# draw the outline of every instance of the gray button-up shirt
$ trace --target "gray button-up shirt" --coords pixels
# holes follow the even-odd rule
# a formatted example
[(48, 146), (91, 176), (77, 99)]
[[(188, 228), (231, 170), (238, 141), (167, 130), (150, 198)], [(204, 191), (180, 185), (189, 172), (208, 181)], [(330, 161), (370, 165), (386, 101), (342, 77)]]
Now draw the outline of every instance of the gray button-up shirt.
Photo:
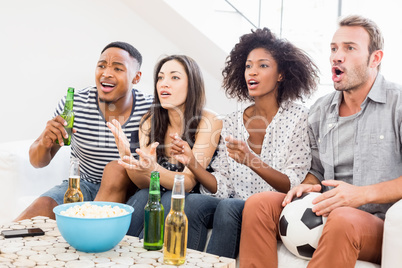
[[(354, 137), (353, 184), (359, 186), (370, 185), (397, 178), (402, 175), (402, 154), (401, 150), (402, 138), (402, 86), (386, 81), (379, 73), (367, 97), (361, 106), (362, 110), (355, 120), (354, 127)], [(337, 91), (319, 99), (310, 109), (309, 120), (309, 132), (312, 154), (312, 166), (310, 172), (320, 180), (326, 180), (343, 179), (334, 177), (334, 133), (337, 129), (339, 114), (339, 106), (342, 99), (342, 92)], [(366, 204), (359, 208), (383, 219), (386, 211), (393, 204)]]

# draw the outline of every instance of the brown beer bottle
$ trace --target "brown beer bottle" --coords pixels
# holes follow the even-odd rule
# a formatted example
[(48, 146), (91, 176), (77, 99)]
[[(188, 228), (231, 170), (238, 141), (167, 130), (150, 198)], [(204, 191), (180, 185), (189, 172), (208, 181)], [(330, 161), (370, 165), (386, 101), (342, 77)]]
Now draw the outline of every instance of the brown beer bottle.
[(70, 164), (69, 177), (69, 186), (64, 196), (64, 203), (82, 202), (84, 201), (82, 191), (81, 193), (80, 186), (80, 179), (79, 164), (79, 160), (76, 158), (71, 158)]

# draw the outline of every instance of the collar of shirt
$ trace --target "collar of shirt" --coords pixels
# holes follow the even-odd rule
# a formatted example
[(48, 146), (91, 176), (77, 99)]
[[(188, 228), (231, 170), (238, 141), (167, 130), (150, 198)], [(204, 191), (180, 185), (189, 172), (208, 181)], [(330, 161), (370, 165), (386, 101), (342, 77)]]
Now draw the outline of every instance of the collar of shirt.
[[(384, 80), (383, 76), (379, 73), (377, 76), (375, 81), (366, 98), (361, 105), (362, 109), (365, 104), (366, 104), (367, 100), (368, 99), (369, 99), (375, 102), (382, 103), (386, 103), (386, 98), (387, 93), (385, 87), (383, 86)], [(330, 105), (331, 110), (331, 114), (334, 113), (338, 116), (339, 116), (339, 106), (342, 100), (342, 96), (343, 92), (341, 91), (336, 91)]]

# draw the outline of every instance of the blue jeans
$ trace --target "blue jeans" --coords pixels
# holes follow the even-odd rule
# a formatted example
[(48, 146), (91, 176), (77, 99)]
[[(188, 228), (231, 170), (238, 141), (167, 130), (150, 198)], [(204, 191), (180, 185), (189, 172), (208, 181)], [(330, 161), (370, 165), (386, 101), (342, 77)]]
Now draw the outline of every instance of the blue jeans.
[[(143, 237), (144, 217), (144, 208), (148, 201), (149, 194), (149, 190), (147, 187), (146, 189), (142, 189), (138, 191), (132, 196), (128, 199), (127, 204), (134, 208), (130, 225), (127, 235), (135, 236), (141, 238)], [(161, 202), (164, 208), (164, 214), (165, 220), (170, 210), (171, 204), (171, 191), (167, 191), (165, 192), (161, 191)]]
[(191, 194), (186, 197), (185, 204), (185, 212), (188, 219), (188, 241), (187, 248), (194, 249), (200, 251), (204, 250), (207, 238), (208, 229), (210, 229), (213, 227), (213, 223), (215, 211), (218, 204), (221, 200), (217, 198), (206, 195), (198, 194)]
[[(54, 199), (57, 203), (58, 205), (63, 204), (64, 200), (64, 195), (69, 185), (69, 181), (67, 180), (63, 180), (62, 184), (57, 185), (50, 189), (46, 192), (41, 195), (41, 197), (45, 196)], [(101, 184), (97, 184), (86, 181), (81, 179), (80, 184), (80, 188), (83, 195), (84, 202), (87, 201), (93, 201), (95, 198), (99, 189)]]
[(229, 198), (223, 200), (214, 197), (198, 194), (191, 194), (186, 198), (185, 211), (187, 215), (189, 223), (188, 244), (188, 248), (195, 249), (201, 251), (204, 249), (206, 241), (208, 228), (212, 228), (212, 234), (206, 250), (208, 253), (231, 258), (236, 258), (238, 254), (239, 250), (242, 216), (245, 200)]

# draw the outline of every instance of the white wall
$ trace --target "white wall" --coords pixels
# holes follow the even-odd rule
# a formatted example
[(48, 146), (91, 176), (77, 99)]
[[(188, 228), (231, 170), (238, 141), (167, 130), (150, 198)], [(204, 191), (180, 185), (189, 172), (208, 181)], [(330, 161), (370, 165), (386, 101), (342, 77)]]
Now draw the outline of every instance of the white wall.
[[(119, 40), (131, 43), (143, 53), (144, 61), (142, 68), (143, 76), (138, 88), (152, 94), (152, 75), (154, 64), (163, 55), (176, 53), (189, 55), (197, 61), (203, 70), (207, 93), (207, 107), (221, 114), (228, 113), (237, 107), (236, 102), (227, 99), (221, 88), (221, 73), (227, 53), (238, 39), (239, 31), (239, 17), (228, 11), (223, 1), (199, 0), (184, 0), (193, 7), (189, 12), (199, 12), (198, 17), (206, 24), (198, 29), (186, 20), (195, 15), (189, 14), (180, 15), (163, 0), (16, 0), (10, 1), (0, 0), (0, 41), (1, 60), (0, 69), (1, 87), (0, 110), (1, 117), (0, 142), (14, 141), (38, 137), (51, 117), (58, 101), (65, 93), (69, 86), (80, 88), (94, 84), (94, 71), (101, 49), (110, 42)], [(344, 13), (360, 13), (375, 20), (383, 30), (385, 38), (385, 55), (381, 72), (390, 80), (401, 84), (400, 67), (402, 57), (399, 49), (402, 33), (401, 19), (397, 15), (397, 4), (390, 0), (386, 0), (381, 7), (376, 4), (376, 0), (354, 0), (355, 6), (345, 4)], [(332, 26), (327, 28), (323, 47), (305, 37), (306, 44), (295, 39), (284, 30), (285, 37), (311, 53), (315, 61), (319, 63), (324, 78), (330, 74), (328, 59), (329, 53), (328, 44), (333, 32)], [(309, 106), (320, 96), (333, 91), (332, 82), (322, 78), (323, 84), (313, 98), (305, 102)], [(207, 11), (194, 3), (201, 3), (217, 10), (219, 14), (207, 17), (200, 14)], [(284, 25), (293, 30), (292, 25), (306, 21), (290, 20)], [(335, 18), (328, 20), (319, 19), (321, 23), (335, 26)], [(214, 44), (211, 39), (216, 41), (227, 40), (223, 49)], [(304, 28), (309, 29), (314, 23), (307, 21)], [(315, 49), (316, 53), (310, 51), (306, 43)], [(285, 18), (293, 18), (288, 10)], [(220, 19), (221, 23), (212, 23), (213, 19)], [(213, 24), (215, 29), (206, 30)], [(210, 39), (204, 35), (211, 32)], [(243, 30), (243, 34), (250, 30)]]
[[(0, 1), (0, 51), (2, 51), (0, 69), (1, 85), (0, 112), (1, 116), (0, 141), (3, 142), (34, 138), (38, 137), (51, 117), (58, 100), (65, 94), (68, 87), (82, 88), (94, 84), (94, 71), (100, 52), (106, 44), (118, 40), (125, 41), (135, 45), (143, 55), (142, 79), (137, 87), (151, 94), (153, 85), (152, 78), (153, 67), (160, 57), (167, 54), (186, 54), (193, 57), (200, 65), (205, 78), (208, 98), (207, 106), (219, 113), (229, 112), (233, 109), (227, 101), (221, 89), (220, 73), (216, 74), (215, 70), (220, 71), (220, 65), (212, 71), (205, 54), (191, 53), (191, 49), (184, 50), (179, 41), (173, 43), (169, 36), (169, 30), (162, 27), (157, 30), (143, 18), (147, 15), (138, 13), (147, 11), (146, 1), (136, 0), (71, 0), (67, 1), (55, 0), (14, 0), (12, 1)], [(220, 63), (224, 64), (224, 54), (218, 53)], [(181, 31), (186, 25), (182, 23), (174, 30)], [(153, 5), (162, 4), (163, 0), (152, 0)], [(170, 18), (163, 19), (174, 20), (174, 13), (170, 13)]]

